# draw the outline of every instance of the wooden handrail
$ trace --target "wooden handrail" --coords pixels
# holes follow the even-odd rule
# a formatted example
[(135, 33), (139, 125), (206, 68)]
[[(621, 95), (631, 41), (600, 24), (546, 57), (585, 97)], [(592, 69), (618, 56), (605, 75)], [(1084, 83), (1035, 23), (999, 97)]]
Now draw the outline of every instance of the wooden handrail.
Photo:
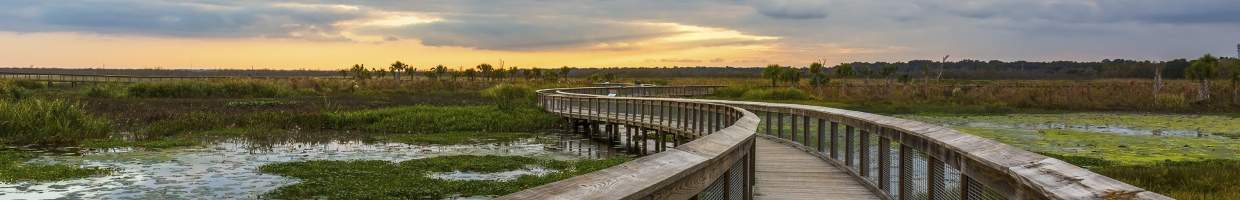
[[(844, 170), (883, 199), (1084, 199), (1171, 199), (1163, 195), (1148, 191), (1055, 159), (937, 125), (862, 112), (808, 105), (718, 100), (666, 98), (619, 97), (611, 96), (650, 96), (667, 97), (701, 95), (708, 94), (719, 86), (688, 86), (684, 87), (598, 87), (539, 90), (540, 104), (553, 101), (604, 102), (623, 102), (627, 105), (648, 105), (652, 102), (675, 102), (677, 106), (694, 105), (726, 106), (729, 112), (738, 112), (743, 114), (728, 126), (677, 148), (641, 158), (612, 168), (519, 192), (501, 199), (625, 199), (654, 197), (676, 199), (683, 196), (660, 196), (660, 191), (669, 191), (674, 182), (710, 176), (690, 176), (703, 170), (702, 165), (710, 165), (712, 159), (725, 161), (729, 151), (736, 153), (738, 146), (752, 145), (753, 135), (765, 125), (765, 131), (759, 135), (799, 148)], [(595, 112), (575, 113), (553, 110), (565, 117), (608, 121), (626, 118), (607, 116), (592, 116)], [(674, 132), (686, 126), (661, 126), (657, 124), (645, 124), (639, 121), (622, 121), (631, 125), (654, 127)], [(794, 131), (784, 134), (785, 121), (789, 116)], [(677, 192), (687, 194), (698, 191), (699, 186)], [(811, 125), (818, 128), (811, 133)], [(764, 114), (767, 123), (761, 123)], [(562, 102), (549, 106), (561, 106)], [(579, 106), (597, 105), (585, 103)]]
[[(730, 196), (735, 193), (726, 191), (735, 183), (741, 183), (746, 191), (734, 198), (747, 199), (752, 196), (754, 140), (759, 118), (752, 113), (739, 108), (718, 104), (695, 102), (685, 99), (629, 97), (612, 97), (599, 91), (614, 91), (618, 88), (600, 87), (594, 88), (553, 89), (538, 91), (540, 104), (544, 109), (562, 116), (664, 131), (691, 139), (686, 143), (609, 168), (510, 194), (498, 199), (686, 199), (709, 193)], [(708, 90), (715, 87), (635, 87), (628, 96), (675, 96), (709, 93), (697, 90)], [(723, 183), (729, 186), (708, 190), (709, 186)], [(728, 172), (743, 172), (741, 177)]]

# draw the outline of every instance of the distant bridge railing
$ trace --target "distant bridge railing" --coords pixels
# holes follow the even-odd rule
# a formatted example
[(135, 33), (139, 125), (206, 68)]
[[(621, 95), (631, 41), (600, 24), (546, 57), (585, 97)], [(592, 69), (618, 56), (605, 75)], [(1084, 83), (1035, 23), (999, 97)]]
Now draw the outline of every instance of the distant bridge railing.
[[(678, 135), (694, 136), (688, 143), (614, 167), (511, 194), (500, 199), (683, 199), (693, 197), (711, 199), (752, 199), (753, 156), (753, 138), (755, 134), (799, 148), (842, 169), (883, 199), (1149, 199), (1171, 199), (1165, 196), (1139, 188), (1058, 160), (993, 141), (932, 124), (861, 112), (807, 105), (700, 99), (621, 97), (626, 96), (669, 97), (711, 94), (718, 86), (688, 86), (684, 87), (648, 87), (548, 89), (539, 91), (539, 104), (548, 111), (572, 119), (582, 119), (644, 127)], [(743, 182), (734, 190), (717, 191), (718, 182), (733, 176), (721, 176), (723, 169), (742, 172)], [(713, 116), (722, 123), (711, 125), (711, 120), (700, 120), (700, 116)]]

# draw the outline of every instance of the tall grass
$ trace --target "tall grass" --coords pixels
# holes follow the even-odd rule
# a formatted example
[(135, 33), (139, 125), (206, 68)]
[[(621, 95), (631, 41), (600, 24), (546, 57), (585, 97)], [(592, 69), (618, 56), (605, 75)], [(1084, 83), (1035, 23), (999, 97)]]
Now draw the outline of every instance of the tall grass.
[(500, 84), (484, 90), (483, 89), (482, 95), (494, 100), (498, 108), (504, 110), (508, 110), (519, 109), (517, 108), (532, 106), (535, 97), (534, 90), (525, 86), (509, 84)]
[(23, 99), (31, 96), (32, 92), (26, 88), (18, 86), (10, 82), (0, 81), (0, 100), (14, 100)]
[(132, 85), (127, 89), (130, 96), (141, 97), (180, 98), (195, 98), (226, 97), (237, 98), (241, 97), (248, 98), (271, 98), (291, 94), (292, 91), (286, 86), (267, 81), (251, 80), (227, 80), (218, 82), (198, 81), (179, 81), (157, 82), (140, 83)]
[(0, 142), (11, 145), (62, 145), (73, 144), (83, 139), (106, 137), (109, 130), (109, 123), (105, 120), (86, 113), (82, 108), (81, 104), (59, 100), (23, 99), (15, 101), (0, 101)]
[(806, 100), (811, 99), (811, 95), (797, 88), (775, 87), (763, 87), (741, 86), (733, 86), (731, 87), (721, 88), (714, 93), (715, 96), (724, 98), (748, 100)]
[(1203, 161), (1182, 161), (1166, 162), (1150, 165), (1119, 166), (1101, 167), (1092, 170), (1100, 174), (1152, 191), (1178, 199), (1185, 200), (1240, 199), (1240, 160), (1205, 160)]
[(1164, 86), (1158, 93), (1154, 92), (1153, 82), (1149, 80), (956, 80), (932, 81), (927, 85), (920, 82), (902, 83), (880, 80), (839, 79), (826, 86), (801, 86), (820, 99), (844, 103), (883, 103), (895, 105), (1002, 105), (1015, 108), (1054, 110), (1127, 111), (1162, 111), (1181, 112), (1204, 111), (1218, 112), (1223, 111), (1240, 111), (1240, 105), (1230, 102), (1234, 98), (1230, 93), (1231, 85), (1216, 83), (1211, 87), (1212, 99), (1205, 101), (1197, 101), (1193, 96), (1197, 90), (1194, 82), (1179, 80), (1166, 81)]
[(549, 128), (555, 125), (558, 118), (536, 109), (526, 108), (507, 110), (500, 109), (495, 106), (463, 106), (447, 107), (425, 106), (412, 106), (408, 107), (388, 108), (362, 111), (331, 113), (328, 118), (339, 128), (346, 129), (356, 129), (380, 132), (409, 133), (428, 133), (458, 131), (504, 132), (531, 131)]

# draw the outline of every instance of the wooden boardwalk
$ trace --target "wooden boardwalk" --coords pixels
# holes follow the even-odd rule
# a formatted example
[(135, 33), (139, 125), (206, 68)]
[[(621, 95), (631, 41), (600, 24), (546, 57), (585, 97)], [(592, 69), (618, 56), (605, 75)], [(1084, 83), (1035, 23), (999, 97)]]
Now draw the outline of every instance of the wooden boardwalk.
[(812, 199), (816, 200), (829, 199), (880, 199), (869, 190), (848, 174), (823, 160), (795, 148), (759, 137), (756, 141), (756, 172), (755, 199), (769, 199), (773, 200), (794, 199)]

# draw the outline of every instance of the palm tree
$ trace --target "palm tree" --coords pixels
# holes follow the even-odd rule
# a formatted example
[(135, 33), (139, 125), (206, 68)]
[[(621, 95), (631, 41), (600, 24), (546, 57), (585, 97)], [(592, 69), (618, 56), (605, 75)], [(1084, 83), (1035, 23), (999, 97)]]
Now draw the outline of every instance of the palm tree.
[(483, 76), (483, 77), (487, 77), (491, 76), (494, 69), (495, 68), (491, 65), (486, 63), (481, 63), (483, 64), (480, 64), (475, 67)]
[(571, 73), (572, 68), (565, 66), (563, 66), (559, 71), (559, 77), (562, 78), (567, 81), (569, 76), (570, 71)]
[(393, 73), (394, 77), (397, 81), (401, 80), (400, 76), (401, 72), (402, 71), (409, 67), (410, 66), (406, 64), (399, 61), (395, 61), (397, 62), (390, 64), (390, 69)]
[(814, 62), (809, 66), (810, 84), (816, 87), (824, 85), (829, 82), (829, 78), (825, 74), (825, 68), (823, 64), (819, 62)]
[(449, 69), (446, 67), (442, 65), (438, 65), (428, 70), (425, 73), (427, 77), (432, 79), (437, 80), (441, 78), (449, 73)]
[(360, 79), (358, 80), (365, 79), (369, 79), (370, 77), (370, 72), (363, 66), (365, 65), (358, 64), (354, 64), (350, 69), (355, 79)]
[(798, 85), (801, 78), (801, 73), (799, 69), (789, 67), (785, 69), (784, 68), (781, 78), (784, 80), (789, 83), (788, 87), (795, 87)]
[(1196, 60), (1192, 61), (1189, 67), (1185, 69), (1185, 73), (1188, 78), (1197, 80), (1199, 84), (1198, 95), (1198, 101), (1205, 101), (1210, 98), (1209, 85), (1209, 80), (1214, 78), (1217, 76), (1218, 66), (1218, 59), (1210, 54), (1207, 54)]
[(783, 68), (780, 65), (776, 64), (772, 64), (770, 65), (769, 65), (763, 70), (762, 75), (763, 77), (771, 80), (771, 85), (774, 86), (778, 86), (777, 82), (780, 78), (780, 76), (784, 73), (782, 72)]

